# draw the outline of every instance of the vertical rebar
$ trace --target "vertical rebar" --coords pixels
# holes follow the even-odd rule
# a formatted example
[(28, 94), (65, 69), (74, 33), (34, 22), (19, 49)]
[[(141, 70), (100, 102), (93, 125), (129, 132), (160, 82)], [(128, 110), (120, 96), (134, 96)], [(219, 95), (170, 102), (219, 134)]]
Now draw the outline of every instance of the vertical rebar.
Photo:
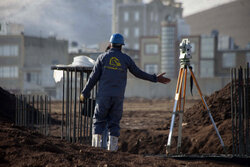
[(246, 98), (246, 121), (247, 119), (246, 124), (246, 130), (247, 128), (246, 135), (246, 142), (247, 140), (246, 147), (246, 152), (248, 156), (250, 153), (250, 147), (249, 138), (250, 140), (249, 135), (249, 123), (250, 115), (249, 111), (250, 113), (249, 108), (249, 89), (250, 91), (249, 86), (249, 63), (247, 63), (246, 72), (246, 96), (245, 94)]
[(247, 154), (248, 141), (247, 136), (248, 132), (247, 121), (247, 112), (246, 107), (247, 109), (246, 105), (247, 107), (247, 80), (246, 75), (247, 71), (246, 67), (243, 72), (243, 91), (244, 97), (243, 95), (244, 107), (244, 120), (243, 118), (244, 124), (244, 128), (245, 126), (244, 131), (245, 129), (244, 134), (245, 146), (244, 150), (245, 148), (245, 152), (243, 153)]
[(238, 127), (238, 109), (237, 105), (238, 106), (237, 102), (238, 98), (237, 90), (239, 89), (237, 88), (238, 82), (237, 77), (236, 73), (237, 75), (237, 71), (238, 70), (234, 69), (234, 81), (235, 93), (234, 108), (234, 112), (235, 120), (234, 118), (235, 123), (234, 121), (235, 129), (235, 153), (238, 154), (239, 154), (239, 140), (238, 135), (239, 137), (238, 132), (239, 134)]
[(48, 135), (50, 135), (51, 121), (52, 117), (51, 119), (51, 97), (49, 97), (49, 122)]
[(61, 128), (61, 139), (65, 138), (64, 137), (64, 106), (65, 96), (64, 98), (65, 94), (65, 73), (63, 70), (63, 92), (62, 107), (62, 113)]
[(243, 123), (243, 114), (242, 99), (242, 84), (243, 86), (242, 81), (243, 83), (242, 74), (242, 69), (241, 67), (238, 71), (239, 79), (238, 85), (239, 87), (238, 92), (239, 90), (239, 107), (238, 105), (239, 109), (239, 132), (240, 130), (239, 135), (240, 139), (239, 140), (239, 147), (240, 149), (239, 148), (240, 155), (242, 155), (244, 151), (244, 149), (243, 144), (244, 146), (243, 137), (244, 130)]
[(17, 125), (17, 121), (18, 117), (17, 118), (18, 108), (18, 98), (16, 94), (15, 97), (15, 101), (16, 99), (15, 106), (15, 117), (14, 115), (15, 121), (15, 125)]
[(28, 95), (28, 99), (27, 108), (27, 127), (30, 127), (30, 122), (31, 112), (31, 108), (29, 107), (31, 107), (30, 103), (31, 103), (30, 95)]
[(74, 111), (73, 118), (74, 116), (73, 121), (73, 143), (77, 141), (75, 140), (76, 136), (76, 109), (77, 95), (77, 72), (75, 67), (75, 91), (74, 106)]
[(67, 77), (66, 92), (66, 138), (69, 142), (69, 71), (67, 68)]
[(231, 69), (231, 76), (230, 74), (231, 78), (231, 112), (232, 128), (232, 152), (233, 156), (235, 153), (235, 149), (234, 134), (234, 104), (233, 106), (234, 102), (234, 93), (233, 95), (234, 89), (234, 82), (233, 77), (234, 79), (233, 73), (233, 69)]
[[(78, 139), (80, 136), (80, 143), (82, 143), (82, 106), (84, 106), (80, 103), (79, 102), (79, 106), (78, 121)], [(82, 70), (80, 73), (80, 92), (83, 88), (83, 82), (84, 78), (82, 77), (84, 77), (83, 72)], [(84, 101), (85, 103), (86, 98)], [(80, 130), (80, 135), (79, 133)]]
[(72, 85), (72, 70), (70, 73), (70, 91), (71, 89), (70, 94), (70, 110), (69, 117), (70, 115), (69, 122), (69, 138), (71, 142), (72, 140), (71, 135), (71, 131), (72, 117), (72, 89), (73, 91), (72, 87), (73, 83)]
[(47, 137), (48, 133), (48, 128), (47, 130), (48, 126), (47, 123), (48, 125), (48, 106), (47, 99), (47, 95), (45, 95), (44, 99), (45, 97), (45, 118), (44, 122), (45, 126), (44, 124), (45, 128), (45, 134)]
[(32, 103), (31, 116), (31, 126), (33, 130), (34, 127), (34, 117), (35, 107), (35, 103), (34, 94), (32, 97)]
[(27, 98), (28, 97), (24, 96), (24, 126), (27, 127)]
[(43, 126), (42, 128), (43, 122), (43, 99), (41, 95), (40, 97), (40, 106), (39, 119), (39, 123), (40, 133), (44, 132), (43, 131)]
[(39, 104), (39, 97), (40, 99), (39, 95), (37, 95), (37, 99), (36, 104), (37, 102), (36, 115), (36, 126), (38, 129), (39, 125), (39, 107), (40, 109)]

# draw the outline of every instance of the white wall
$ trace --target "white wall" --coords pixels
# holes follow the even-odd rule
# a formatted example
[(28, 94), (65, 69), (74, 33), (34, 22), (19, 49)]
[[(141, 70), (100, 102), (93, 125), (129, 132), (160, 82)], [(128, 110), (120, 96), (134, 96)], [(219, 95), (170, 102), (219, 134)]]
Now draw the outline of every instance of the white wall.
[[(158, 83), (154, 83), (134, 78), (129, 78), (127, 82), (126, 92), (125, 93), (125, 97), (141, 97), (150, 99), (153, 98), (173, 98), (175, 94), (177, 79), (172, 79), (170, 83), (166, 85)], [(212, 94), (214, 92), (219, 90), (225, 86), (231, 80), (228, 78), (202, 78), (197, 78), (197, 80), (203, 94), (204, 95), (208, 96)], [(189, 85), (190, 81), (189, 77), (187, 77), (187, 81), (186, 98), (199, 98), (199, 95), (196, 87), (194, 83), (193, 88), (193, 95), (195, 96), (191, 96), (190, 91), (190, 87)]]

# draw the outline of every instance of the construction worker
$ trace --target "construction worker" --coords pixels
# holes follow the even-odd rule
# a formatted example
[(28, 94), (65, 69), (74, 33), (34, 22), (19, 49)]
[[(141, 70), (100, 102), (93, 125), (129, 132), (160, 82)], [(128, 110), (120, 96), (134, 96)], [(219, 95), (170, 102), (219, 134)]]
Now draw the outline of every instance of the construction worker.
[(117, 151), (118, 147), (118, 138), (120, 135), (120, 128), (119, 124), (122, 117), (124, 96), (127, 79), (127, 69), (135, 76), (141, 79), (147, 80), (153, 82), (158, 82), (166, 84), (170, 82), (170, 79), (163, 77), (164, 73), (157, 76), (155, 74), (153, 75), (144, 72), (137, 67), (132, 59), (121, 51), (123, 45), (125, 45), (123, 36), (117, 33), (112, 35), (110, 39), (111, 49), (104, 53), (99, 56), (96, 61), (91, 74), (88, 81), (83, 90), (80, 97), (81, 101), (90, 96), (90, 91), (99, 80), (99, 82), (96, 100), (96, 104), (93, 119), (93, 125), (92, 146), (97, 147), (102, 147), (102, 134), (108, 124), (109, 135), (108, 136), (108, 145), (107, 143), (108, 150)]

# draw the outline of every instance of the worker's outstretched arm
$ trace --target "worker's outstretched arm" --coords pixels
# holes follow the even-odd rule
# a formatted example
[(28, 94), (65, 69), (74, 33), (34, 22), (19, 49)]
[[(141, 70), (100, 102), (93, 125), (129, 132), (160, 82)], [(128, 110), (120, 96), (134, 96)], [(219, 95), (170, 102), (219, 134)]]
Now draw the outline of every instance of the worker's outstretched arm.
[(85, 98), (89, 98), (91, 89), (94, 87), (100, 78), (102, 70), (100, 58), (100, 55), (97, 59), (93, 68), (93, 71), (91, 73), (87, 83), (82, 91), (82, 93), (84, 97)]
[(158, 82), (166, 84), (170, 82), (170, 79), (168, 78), (163, 77), (163, 76), (165, 73), (160, 74), (156, 76), (155, 74), (152, 75), (145, 72), (139, 69), (131, 58), (129, 56), (129, 65), (128, 67), (130, 72), (135, 76), (141, 79), (142, 79), (154, 82)]

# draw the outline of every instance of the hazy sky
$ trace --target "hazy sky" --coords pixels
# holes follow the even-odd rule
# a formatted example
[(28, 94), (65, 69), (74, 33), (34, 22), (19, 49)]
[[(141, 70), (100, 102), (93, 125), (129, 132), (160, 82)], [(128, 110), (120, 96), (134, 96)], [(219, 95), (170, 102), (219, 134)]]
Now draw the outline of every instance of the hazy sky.
[[(111, 34), (112, 14), (112, 0), (0, 0), (0, 21), (6, 21), (19, 23), (24, 25), (25, 30), (25, 34), (37, 36), (47, 36), (52, 33), (57, 35), (57, 37), (66, 39), (70, 41), (74, 40), (87, 45), (94, 44), (108, 40)], [(176, 2), (183, 2), (184, 15), (185, 16), (232, 1), (234, 0), (176, 0)]]
[[(183, 15), (185, 16), (193, 14), (204, 10), (207, 9), (218, 6), (219, 5), (234, 1), (236, 0), (174, 0), (177, 2), (181, 2), (183, 5), (184, 10)], [(153, 1), (151, 0), (142, 0), (147, 3), (148, 2)]]

